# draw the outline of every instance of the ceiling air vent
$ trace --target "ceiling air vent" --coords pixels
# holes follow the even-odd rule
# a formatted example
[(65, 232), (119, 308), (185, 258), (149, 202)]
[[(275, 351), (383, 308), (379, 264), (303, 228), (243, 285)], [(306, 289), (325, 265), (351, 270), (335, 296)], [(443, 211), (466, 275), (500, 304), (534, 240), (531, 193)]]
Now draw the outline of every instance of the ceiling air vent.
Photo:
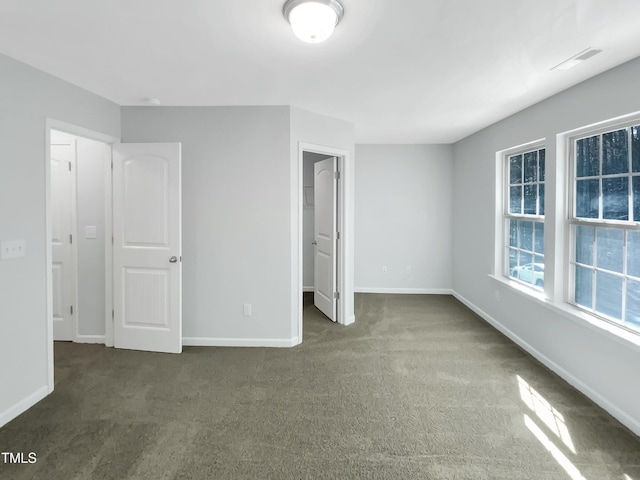
[(602, 52), (604, 50), (590, 47), (582, 51), (570, 58), (551, 68), (551, 70), (565, 70), (569, 69), (586, 60)]

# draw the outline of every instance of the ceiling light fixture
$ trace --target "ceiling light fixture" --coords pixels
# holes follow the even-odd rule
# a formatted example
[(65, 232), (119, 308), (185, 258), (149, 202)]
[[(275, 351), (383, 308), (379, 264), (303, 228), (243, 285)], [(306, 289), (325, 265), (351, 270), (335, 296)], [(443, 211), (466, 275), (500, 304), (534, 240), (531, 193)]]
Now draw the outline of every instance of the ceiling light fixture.
[(344, 6), (337, 0), (287, 0), (283, 8), (283, 12), (284, 16), (290, 24), (295, 35), (301, 40), (308, 43), (319, 43), (328, 39), (332, 34), (335, 28), (344, 16)]
[(600, 49), (589, 47), (568, 59), (555, 66), (550, 69), (553, 70), (567, 70), (574, 67), (580, 63), (602, 52), (602, 49)]

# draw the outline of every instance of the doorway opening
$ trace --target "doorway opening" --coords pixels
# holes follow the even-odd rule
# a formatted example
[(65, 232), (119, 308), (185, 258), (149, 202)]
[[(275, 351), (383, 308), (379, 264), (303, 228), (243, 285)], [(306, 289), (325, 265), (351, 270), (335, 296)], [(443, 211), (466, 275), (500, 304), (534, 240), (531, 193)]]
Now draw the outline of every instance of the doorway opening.
[(50, 320), (48, 324), (49, 390), (53, 390), (54, 340), (113, 345), (110, 317), (112, 308), (111, 299), (111, 235), (111, 144), (119, 140), (113, 137), (52, 119), (46, 119), (46, 157), (45, 161), (46, 219), (47, 316)]
[(110, 173), (111, 151), (109, 143), (52, 129), (50, 133), (50, 206), (51, 235), (49, 239), (52, 254), (51, 261), (52, 280), (50, 287), (52, 295), (53, 339), (57, 341), (70, 341), (78, 343), (106, 343), (107, 310), (110, 306), (107, 295), (110, 266), (107, 262), (111, 241), (110, 191), (111, 177)]
[(337, 322), (336, 303), (333, 295), (337, 292), (337, 260), (338, 238), (332, 234), (337, 231), (338, 200), (337, 189), (339, 173), (336, 157), (330, 155), (304, 151), (303, 156), (303, 290), (305, 294), (303, 304), (312, 303), (327, 319)]
[(299, 267), (299, 299), (300, 303), (298, 333), (300, 342), (302, 341), (304, 312), (310, 313), (314, 318), (323, 319), (344, 325), (348, 325), (354, 321), (353, 315), (347, 315), (348, 296), (354, 294), (345, 290), (347, 270), (345, 260), (347, 231), (344, 199), (346, 188), (344, 173), (348, 155), (347, 151), (326, 146), (300, 143), (299, 148)]

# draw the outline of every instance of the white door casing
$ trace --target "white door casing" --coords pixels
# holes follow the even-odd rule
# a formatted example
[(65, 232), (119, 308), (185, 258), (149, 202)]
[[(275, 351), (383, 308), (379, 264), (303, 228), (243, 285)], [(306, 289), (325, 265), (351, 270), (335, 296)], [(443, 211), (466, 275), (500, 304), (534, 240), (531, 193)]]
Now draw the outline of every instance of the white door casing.
[(337, 223), (337, 157), (332, 157), (314, 163), (314, 204), (315, 208), (314, 231), (315, 246), (314, 253), (314, 305), (330, 319), (336, 321), (336, 301), (335, 294), (337, 292), (336, 275)]
[(113, 222), (114, 244), (113, 252), (114, 284), (114, 346), (118, 348), (175, 353), (182, 352), (181, 278), (181, 145), (177, 143), (133, 144), (113, 144)]
[(51, 144), (50, 148), (51, 156), (51, 207), (50, 212), (51, 220), (52, 274), (52, 293), (53, 339), (60, 341), (74, 341), (76, 337), (76, 319), (77, 309), (75, 309), (76, 283), (75, 257), (73, 247), (73, 234), (74, 194), (75, 186), (74, 177), (75, 141), (69, 143)]

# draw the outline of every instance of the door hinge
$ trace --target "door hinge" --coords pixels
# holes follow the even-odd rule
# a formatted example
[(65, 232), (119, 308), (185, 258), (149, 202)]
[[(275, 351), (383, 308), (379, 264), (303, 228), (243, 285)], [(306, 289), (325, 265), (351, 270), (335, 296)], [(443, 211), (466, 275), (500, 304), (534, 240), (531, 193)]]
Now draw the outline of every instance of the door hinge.
[(337, 301), (338, 300), (340, 299), (340, 293), (338, 292), (334, 292), (334, 297)]
[(68, 170), (70, 171), (72, 170), (72, 166), (70, 161), (68, 165)]
[(114, 245), (114, 236), (112, 236), (112, 245)]
[(112, 323), (114, 320), (115, 316), (115, 312), (116, 311), (112, 310)]
[(70, 308), (70, 315), (73, 315), (74, 311), (73, 305), (71, 305)]
[(340, 179), (340, 173), (341, 172), (337, 171), (335, 172), (334, 173), (334, 178), (336, 179)]
[(340, 232), (336, 232), (336, 239), (340, 239)]
[(71, 245), (73, 242), (73, 238), (71, 233), (69, 236), (69, 241)]

